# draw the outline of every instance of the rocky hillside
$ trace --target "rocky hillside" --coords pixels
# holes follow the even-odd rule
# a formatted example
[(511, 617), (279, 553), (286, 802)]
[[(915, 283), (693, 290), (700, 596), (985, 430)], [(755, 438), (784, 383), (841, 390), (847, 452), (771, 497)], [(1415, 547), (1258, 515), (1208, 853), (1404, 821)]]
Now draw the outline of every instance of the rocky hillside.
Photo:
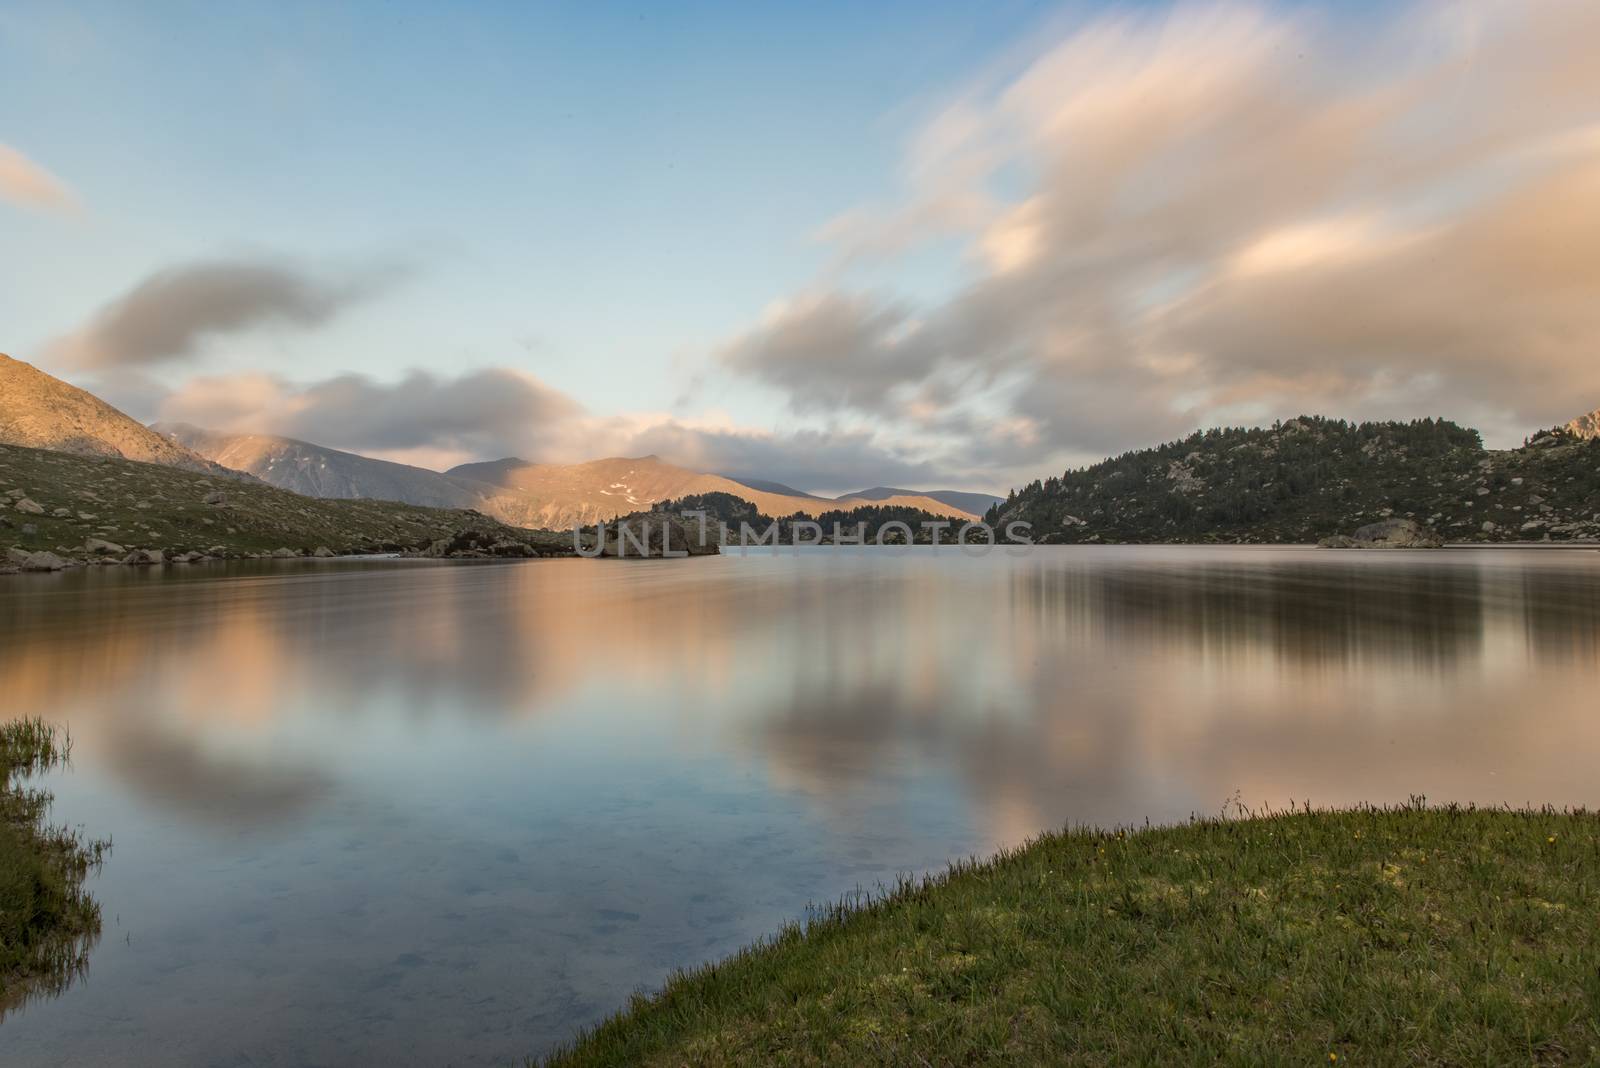
[(114, 457), (164, 465), (225, 477), (230, 474), (217, 464), (160, 435), (91, 394), (51, 376), (26, 363), (0, 354), (0, 443), (92, 456)]
[(1560, 429), (1574, 437), (1586, 440), (1600, 437), (1600, 408), (1587, 414), (1570, 421)]
[(382, 501), (312, 499), (256, 482), (242, 482), (151, 464), (0, 445), (0, 568), (23, 563), (26, 555), (45, 551), (62, 559), (121, 561), (159, 551), (163, 560), (190, 554), (213, 556), (336, 554), (407, 550), (499, 555), (564, 554), (571, 552), (570, 537), (509, 527), (475, 512), (432, 509)]
[(1311, 543), (1390, 516), (1414, 519), (1452, 542), (1600, 538), (1600, 438), (1586, 438), (1566, 428), (1543, 432), (1521, 449), (1486, 451), (1477, 432), (1438, 420), (1357, 424), (1304, 416), (1266, 428), (1232, 428), (1199, 432), (1181, 441), (1126, 454), (1026, 486), (989, 512), (988, 521), (1001, 525), (1016, 518), (1032, 522), (1035, 539), (1050, 542), (1196, 542)]

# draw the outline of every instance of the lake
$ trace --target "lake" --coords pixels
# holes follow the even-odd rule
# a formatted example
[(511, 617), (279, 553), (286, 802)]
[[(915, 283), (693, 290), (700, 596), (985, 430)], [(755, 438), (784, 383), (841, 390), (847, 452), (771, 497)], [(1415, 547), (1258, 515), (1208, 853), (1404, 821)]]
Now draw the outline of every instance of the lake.
[(723, 956), (823, 902), (1065, 825), (1178, 821), (1231, 806), (1429, 801), (1600, 805), (1600, 551), (1496, 549), (1384, 554), (1260, 548), (1059, 547), (973, 558), (954, 550), (823, 549), (648, 562), (535, 561), (488, 565), (397, 561), (266, 562), (162, 571), (112, 568), (0, 579), (0, 702), (6, 715), (40, 715), (71, 727), (75, 766), (42, 780), (56, 795), (53, 818), (115, 841), (93, 890), (105, 924), (86, 977), (58, 998), (32, 1002), (0, 1022), (0, 1060), (9, 1065), (507, 1064), (546, 1050), (680, 967)]

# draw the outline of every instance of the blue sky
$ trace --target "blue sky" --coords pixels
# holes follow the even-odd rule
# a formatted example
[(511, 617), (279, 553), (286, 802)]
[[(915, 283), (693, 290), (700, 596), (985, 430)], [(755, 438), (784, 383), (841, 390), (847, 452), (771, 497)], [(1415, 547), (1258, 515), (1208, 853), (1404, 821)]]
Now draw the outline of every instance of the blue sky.
[(0, 131), (70, 184), (86, 206), (82, 219), (7, 217), (28, 270), (7, 282), (0, 309), (17, 354), (35, 353), (143, 274), (169, 263), (249, 250), (334, 262), (401, 259), (416, 272), (392, 294), (311, 335), (231, 341), (232, 359), (303, 375), (334, 366), (383, 374), (403, 365), (521, 364), (601, 409), (663, 407), (676, 397), (670, 360), (736, 330), (770, 299), (804, 283), (827, 259), (812, 235), (821, 222), (857, 202), (892, 192), (903, 121), (1036, 18), (1033, 4), (766, 5), (600, 5), (248, 4), (22, 5), (3, 17)]
[[(1452, 355), (1461, 323), (1376, 321), (1329, 354), (1286, 322), (1239, 309), (1306, 296), (1277, 267), (1234, 295), (1245, 253), (1295, 247), (1332, 272), (1356, 247), (1400, 271), (1417, 239), (1479, 240), (1499, 201), (1565, 177), (1583, 193), (1593, 159), (1586, 81), (1567, 89), (1514, 75), (1532, 61), (1565, 70), (1559, 39), (1593, 27), (1584, 5), (1556, 0), (1538, 17), (1505, 3), (1259, 7), (1146, 4), (33, 4), (0, 8), (0, 143), (55, 192), (0, 199), (0, 349), (100, 391), (143, 419), (160, 415), (338, 436), (338, 411), (310, 420), (333, 377), (361, 375), (369, 405), (416, 368), (442, 389), (477, 371), (531, 376), (528, 423), (567, 420), (538, 434), (510, 424), (475, 434), (467, 410), (437, 428), (406, 408), (416, 432), (327, 442), (436, 464), (503, 449), (568, 460), (654, 445), (673, 458), (832, 489), (917, 478), (991, 489), (1212, 420), (1249, 421), (1315, 409), (1336, 415), (1443, 414), (1514, 430), (1600, 396), (1484, 396), (1485, 373), (1520, 344), (1511, 329), (1492, 352)], [(315, 313), (266, 309), (198, 330), (188, 351), (124, 359), (104, 329), (92, 360), (79, 338), (150, 278), (204, 275), (220, 264), (261, 265), (341, 294)], [(1346, 158), (1323, 158), (1326, 144), (1272, 148), (1382, 94), (1410, 96)], [(1225, 167), (1243, 146), (1261, 157), (1255, 171), (1328, 186), (1319, 196), (1273, 202)], [(1358, 365), (1346, 381), (1328, 381), (1311, 359), (1271, 364), (1275, 344)], [(1491, 90), (1542, 114), (1482, 119), (1467, 107)], [(1436, 305), (1504, 289), (1503, 279), (1469, 277)], [(1590, 318), (1564, 304), (1555, 316), (1568, 335), (1591, 340)], [(1443, 224), (1407, 235), (1397, 221), (1423, 206)], [(1552, 164), (1524, 165), (1556, 143), (1578, 145)], [(1587, 258), (1556, 286), (1587, 279)], [(1538, 358), (1565, 369), (1559, 345)], [(1198, 224), (1232, 218), (1226, 234)]]

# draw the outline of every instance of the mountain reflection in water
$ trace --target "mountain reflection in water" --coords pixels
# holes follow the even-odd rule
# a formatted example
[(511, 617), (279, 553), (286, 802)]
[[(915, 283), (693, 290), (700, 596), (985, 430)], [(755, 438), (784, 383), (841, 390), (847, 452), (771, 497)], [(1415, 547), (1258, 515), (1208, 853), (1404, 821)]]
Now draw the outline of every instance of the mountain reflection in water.
[(1264, 549), (1066, 548), (972, 558), (955, 551), (821, 550), (659, 562), (534, 561), (510, 565), (300, 561), (185, 570), (102, 569), (0, 580), (0, 684), (9, 712), (70, 724), (76, 773), (49, 779), (57, 818), (115, 836), (119, 849), (92, 886), (107, 920), (87, 981), (0, 1024), (8, 1062), (81, 1064), (345, 1061), (499, 1063), (543, 1050), (681, 966), (726, 954), (819, 901), (1072, 822), (1170, 821), (1217, 811), (1231, 795), (1251, 804), (1393, 802), (1421, 792), (1436, 801), (1599, 803), (1600, 554), (1554, 550), (1368, 554)]

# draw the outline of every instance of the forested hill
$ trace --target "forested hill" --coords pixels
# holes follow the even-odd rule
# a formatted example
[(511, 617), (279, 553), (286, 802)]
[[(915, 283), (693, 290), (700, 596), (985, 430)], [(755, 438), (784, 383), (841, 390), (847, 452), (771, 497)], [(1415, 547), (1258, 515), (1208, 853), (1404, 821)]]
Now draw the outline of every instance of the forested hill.
[(1449, 541), (1504, 541), (1600, 537), (1600, 439), (1585, 439), (1565, 429), (1542, 432), (1521, 449), (1486, 451), (1478, 432), (1440, 419), (1359, 424), (1304, 416), (1268, 427), (1202, 430), (1180, 441), (1126, 454), (1025, 486), (989, 512), (985, 519), (996, 527), (1017, 519), (1032, 523), (1034, 539), (1054, 543), (1097, 542), (1207, 542), (1306, 543), (1388, 516), (1406, 516), (1433, 527)]

